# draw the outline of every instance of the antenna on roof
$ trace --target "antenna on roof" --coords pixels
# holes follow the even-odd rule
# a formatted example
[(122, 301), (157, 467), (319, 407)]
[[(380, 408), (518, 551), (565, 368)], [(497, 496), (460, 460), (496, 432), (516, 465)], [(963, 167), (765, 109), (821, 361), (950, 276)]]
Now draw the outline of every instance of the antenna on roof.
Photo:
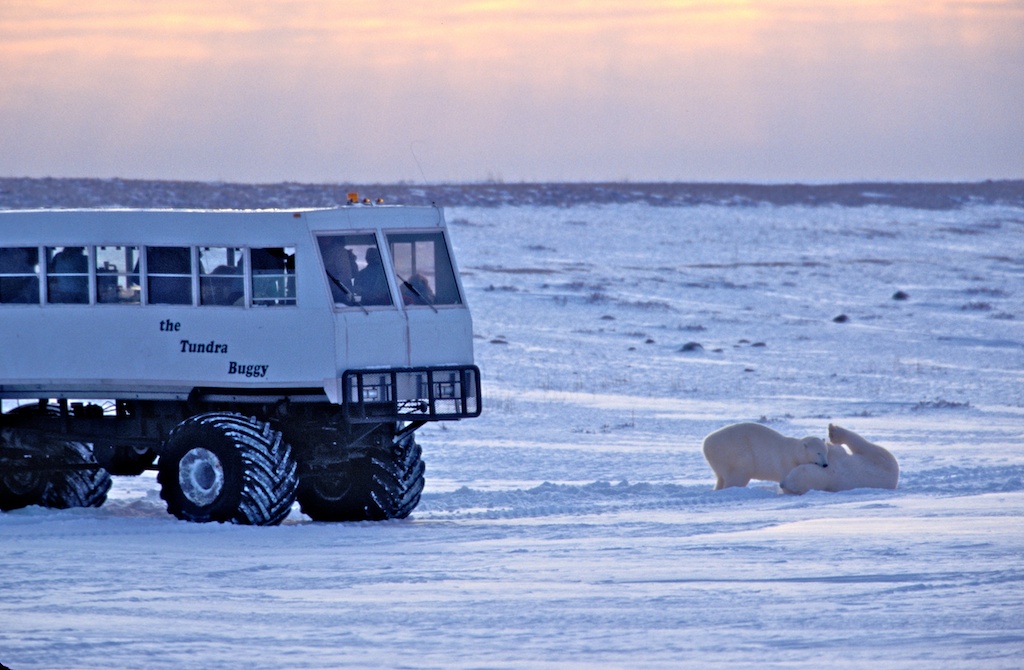
[(424, 172), (416, 154), (414, 148), (415, 143), (420, 143), (426, 145), (425, 141), (419, 140), (413, 140), (409, 145), (410, 152), (416, 164), (421, 176), (423, 183), (426, 184), (427, 180)]

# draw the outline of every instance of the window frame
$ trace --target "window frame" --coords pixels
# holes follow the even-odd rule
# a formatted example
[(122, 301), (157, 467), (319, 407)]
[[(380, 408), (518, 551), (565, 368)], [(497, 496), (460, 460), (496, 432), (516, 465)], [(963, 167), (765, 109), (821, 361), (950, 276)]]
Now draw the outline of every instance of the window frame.
[(44, 247), (40, 245), (24, 245), (22, 246), (1, 246), (1, 250), (9, 250), (34, 251), (35, 259), (32, 265), (34, 269), (30, 272), (0, 272), (0, 281), (19, 280), (17, 279), (27, 280), (27, 286), (31, 286), (34, 280), (34, 287), (26, 291), (22, 288), (25, 298), (34, 295), (35, 300), (3, 300), (4, 295), (0, 295), (0, 305), (37, 305), (44, 304), (45, 296), (45, 274), (41, 271), (45, 263), (42, 259), (45, 255)]
[[(449, 237), (443, 229), (435, 228), (412, 229), (397, 228), (383, 230), (391, 266), (391, 271), (399, 285), (399, 291), (403, 309), (432, 309), (465, 307), (465, 299), (454, 260)], [(393, 243), (393, 238), (415, 237), (422, 235), (424, 239), (416, 241), (432, 242), (435, 246), (433, 264), (434, 285), (432, 289), (434, 296), (433, 300), (406, 303), (402, 289), (405, 283), (411, 280), (416, 273), (415, 260), (415, 241), (399, 240)], [(445, 273), (451, 283), (447, 290), (454, 294), (454, 300), (437, 301), (439, 271), (437, 261), (437, 241), (425, 239), (428, 237), (438, 238), (445, 253)], [(411, 244), (412, 274), (404, 278), (400, 275), (395, 252), (396, 244)]]
[[(95, 282), (90, 301), (90, 305), (143, 305), (143, 292), (141, 281), (142, 275), (127, 263), (123, 271), (119, 270), (113, 273), (100, 272), (98, 257), (100, 248), (133, 249), (136, 255), (135, 264), (141, 264), (141, 259), (144, 254), (144, 245), (115, 243), (116, 244), (97, 244), (90, 247), (91, 251), (89, 255), (90, 265), (90, 270)], [(117, 280), (124, 277), (127, 289), (134, 285), (138, 285), (138, 294), (136, 300), (117, 300), (110, 302), (100, 300), (100, 277), (114, 276), (116, 286), (120, 289)]]
[[(92, 261), (93, 245), (44, 245), (40, 247), (42, 252), (41, 259), (39, 265), (43, 284), (42, 304), (49, 305), (92, 305), (96, 286), (95, 279), (95, 266)], [(58, 272), (50, 270), (50, 266), (58, 256), (70, 249), (80, 248), (86, 262), (86, 272)], [(60, 299), (54, 299), (54, 294), (60, 294), (59, 290), (53, 288), (51, 282), (58, 282), (62, 279), (77, 282), (84, 278), (84, 301)]]
[[(335, 311), (347, 311), (356, 310), (366, 312), (373, 310), (388, 310), (393, 311), (398, 309), (395, 299), (395, 288), (393, 278), (393, 272), (389, 272), (390, 257), (382, 242), (383, 235), (379, 229), (348, 229), (344, 230), (329, 230), (313, 231), (314, 242), (320, 263), (320, 270), (327, 293)], [(335, 299), (333, 283), (327, 271), (328, 266), (321, 240), (328, 238), (357, 238), (360, 237), (370, 237), (381, 258), (387, 290), (388, 303), (371, 303), (354, 302), (350, 303), (340, 302)], [(357, 296), (354, 284), (351, 289), (353, 297)], [(352, 278), (361, 270), (366, 269), (357, 267)], [(361, 243), (353, 246), (363, 246)]]
[[(271, 246), (267, 245), (254, 246), (250, 245), (242, 245), (245, 261), (243, 274), (245, 278), (246, 308), (297, 307), (298, 303), (299, 284), (297, 268), (300, 244), (292, 243), (283, 243)], [(252, 259), (252, 250), (270, 250), (272, 249), (291, 250), (292, 266), (290, 273), (286, 264), (282, 274), (273, 274), (262, 276), (256, 272)], [(285, 294), (283, 298), (257, 296), (255, 281), (255, 277), (283, 277), (285, 281)], [(257, 300), (277, 300), (280, 302), (257, 302)], [(294, 285), (288, 287), (289, 279)]]
[[(214, 307), (246, 308), (250, 305), (251, 295), (251, 287), (246, 281), (246, 270), (249, 266), (248, 249), (245, 245), (203, 244), (195, 247), (197, 251), (198, 292), (198, 302), (196, 306), (205, 308)], [(224, 303), (212, 302), (204, 302), (203, 292), (204, 280), (236, 280), (241, 282), (241, 302)], [(217, 249), (232, 250), (238, 253), (239, 257), (235, 262), (233, 267), (241, 271), (229, 274), (213, 274), (214, 270), (221, 266), (216, 266), (208, 272), (204, 272), (202, 257), (203, 249)]]

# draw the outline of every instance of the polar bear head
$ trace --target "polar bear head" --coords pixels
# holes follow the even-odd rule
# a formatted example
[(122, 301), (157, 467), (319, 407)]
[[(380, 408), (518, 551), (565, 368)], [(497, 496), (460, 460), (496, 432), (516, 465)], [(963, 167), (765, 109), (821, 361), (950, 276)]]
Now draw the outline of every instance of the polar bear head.
[(828, 467), (828, 447), (823, 439), (809, 436), (802, 439), (801, 443), (805, 451), (805, 463), (812, 464), (823, 468)]
[(780, 483), (780, 488), (784, 493), (801, 495), (812, 489), (827, 490), (829, 481), (829, 471), (814, 464), (806, 464), (793, 468)]

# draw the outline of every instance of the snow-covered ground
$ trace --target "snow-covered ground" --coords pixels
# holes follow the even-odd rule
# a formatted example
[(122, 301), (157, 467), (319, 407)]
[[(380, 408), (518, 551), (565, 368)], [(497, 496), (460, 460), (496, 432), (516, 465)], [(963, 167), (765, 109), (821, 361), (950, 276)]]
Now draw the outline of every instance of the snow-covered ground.
[[(296, 510), (280, 528), (181, 523), (165, 512), (154, 477), (118, 478), (104, 508), (62, 511), (31, 508), (0, 515), (0, 662), (15, 670), (47, 668), (663, 668), (696, 667), (820, 668), (1018, 668), (1024, 665), (1024, 207), (986, 204), (939, 210), (875, 206), (662, 206), (628, 203), (453, 208), (447, 212), (475, 321), (486, 411), (480, 419), (421, 429), (428, 474), (422, 504), (408, 521), (315, 525)], [(707, 432), (741, 419), (760, 421), (787, 435), (824, 435), (830, 421), (890, 448), (902, 465), (899, 489), (783, 496), (772, 482), (718, 492), (699, 446)]]

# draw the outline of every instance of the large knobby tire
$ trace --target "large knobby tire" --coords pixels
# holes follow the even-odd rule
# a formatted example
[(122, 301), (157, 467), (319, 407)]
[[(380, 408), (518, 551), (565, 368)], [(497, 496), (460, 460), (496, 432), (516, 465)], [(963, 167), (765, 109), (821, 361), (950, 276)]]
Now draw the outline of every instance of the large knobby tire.
[[(49, 484), (50, 473), (36, 470), (20, 470), (13, 467), (22, 464), (5, 460), (0, 463), (0, 510), (7, 511), (23, 508), (32, 505), (42, 505), (44, 496)], [(42, 457), (46, 445), (37, 435), (16, 429), (6, 429), (0, 432), (0, 445), (18, 452), (26, 452)], [(26, 406), (11, 409), (10, 414), (24, 414), (42, 411), (36, 405)]]
[[(105, 501), (112, 484), (111, 475), (105, 470), (98, 467), (56, 471), (50, 474), (47, 489), (43, 496), (42, 504), (48, 508), (65, 509), (77, 507), (100, 507)], [(91, 464), (96, 463), (90, 445), (79, 442), (68, 441), (61, 444), (64, 462), (73, 465)]]
[(22, 508), (32, 505), (42, 505), (44, 495), (49, 483), (47, 473), (35, 471), (13, 471), (0, 474), (0, 511), (8, 511)]
[[(35, 505), (56, 509), (66, 509), (78, 507), (101, 507), (105, 501), (112, 484), (110, 474), (99, 468), (42, 472), (36, 471), (5, 474), (0, 480), (0, 510), (7, 511)], [(92, 461), (85, 460), (89, 452), (87, 445), (70, 441), (66, 446), (70, 462), (87, 463)], [(72, 457), (83, 460), (72, 461)]]
[(299, 488), (298, 499), (302, 512), (316, 521), (374, 521), (407, 518), (418, 503), (424, 486), (425, 465), (422, 459), (422, 452), (412, 433), (408, 433), (395, 444), (372, 450), (367, 454), (348, 461), (343, 471), (330, 474), (318, 474), (304, 477)]
[(248, 525), (277, 525), (287, 516), (295, 499), (298, 480), (290, 446), (268, 424), (231, 413), (207, 413), (190, 417), (174, 428), (167, 440), (158, 463), (158, 481), (169, 512), (179, 519), (196, 522), (229, 522)]
[[(107, 471), (98, 467), (77, 467), (96, 463), (91, 446), (86, 443), (56, 439), (17, 429), (8, 429), (0, 436), (0, 440), (13, 448), (35, 454), (33, 459), (45, 459), (56, 469), (50, 470), (21, 470), (5, 471), (0, 477), (0, 510), (7, 511), (35, 505), (58, 509), (78, 507), (99, 507), (104, 503), (111, 485), (111, 477)], [(58, 410), (52, 406), (42, 409), (35, 405), (14, 408), (11, 414), (42, 413), (55, 414)], [(59, 469), (63, 466), (72, 466), (71, 469)], [(34, 464), (45, 462), (40, 460)]]

